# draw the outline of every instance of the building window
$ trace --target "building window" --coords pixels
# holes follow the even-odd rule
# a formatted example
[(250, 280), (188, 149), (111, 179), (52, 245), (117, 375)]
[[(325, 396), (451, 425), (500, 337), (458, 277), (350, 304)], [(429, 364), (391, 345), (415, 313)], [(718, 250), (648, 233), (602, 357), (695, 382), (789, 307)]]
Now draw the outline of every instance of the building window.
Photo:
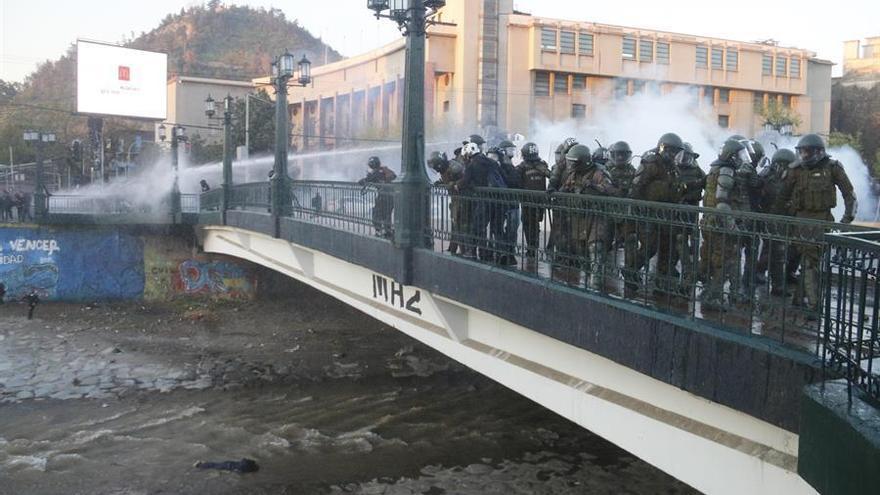
[(624, 36), (622, 44), (622, 58), (627, 59), (634, 60), (636, 56), (636, 40), (631, 36)]
[(449, 100), (445, 100), (443, 103), (443, 111), (444, 113), (448, 113), (450, 108), (450, 102)]
[(719, 115), (718, 118), (718, 123), (719, 127), (724, 128), (729, 128), (729, 116), (727, 115)]
[(547, 72), (536, 72), (535, 77), (535, 96), (550, 96), (550, 74)]
[(646, 81), (642, 80), (634, 80), (632, 86), (632, 94), (634, 95), (639, 94), (643, 94), (645, 91)]
[(554, 79), (554, 94), (568, 94), (568, 75), (566, 74), (556, 73)]
[(566, 54), (575, 54), (575, 32), (571, 31), (561, 31), (560, 36), (560, 52)]
[(714, 105), (715, 97), (715, 89), (712, 87), (705, 87), (703, 91), (704, 99), (708, 100), (710, 104)]
[(753, 95), (753, 106), (756, 111), (763, 111), (764, 107), (764, 103), (765, 93), (755, 92)]
[(764, 53), (762, 61), (762, 72), (764, 76), (772, 76), (772, 55), (768, 53)]
[(787, 58), (783, 56), (777, 56), (776, 61), (776, 68), (775, 75), (778, 77), (786, 77), (787, 62)]
[(577, 74), (572, 76), (572, 90), (582, 90), (586, 89), (586, 76)]
[(556, 51), (557, 47), (557, 30), (554, 28), (543, 27), (541, 31), (541, 47), (543, 50)]
[(593, 55), (594, 43), (593, 35), (588, 33), (583, 33), (583, 32), (579, 34), (579, 55)]
[(658, 41), (656, 47), (656, 59), (657, 63), (662, 64), (669, 64), (670, 46), (668, 42), (662, 42)]
[(783, 94), (782, 97), (782, 106), (787, 108), (791, 108), (792, 104), (792, 96), (789, 94)]
[(793, 57), (790, 60), (789, 69), (789, 73), (791, 78), (800, 78), (800, 65), (801, 59)]
[(571, 111), (571, 117), (577, 119), (582, 119), (586, 117), (586, 105), (582, 104), (572, 104)]
[(651, 40), (640, 40), (639, 45), (639, 60), (643, 62), (651, 62), (653, 59), (653, 54), (654, 42)]
[(697, 68), (708, 68), (708, 50), (706, 46), (702, 45), (696, 45), (696, 64)]
[(738, 71), (738, 50), (734, 48), (727, 48), (726, 55), (726, 71)]
[(719, 103), (730, 103), (730, 89), (724, 88), (719, 88), (718, 93), (718, 97)]
[(712, 69), (723, 69), (723, 48), (716, 48), (712, 47)]
[(619, 79), (615, 79), (614, 94), (615, 99), (621, 99), (628, 95), (628, 79), (621, 79), (617, 78)]

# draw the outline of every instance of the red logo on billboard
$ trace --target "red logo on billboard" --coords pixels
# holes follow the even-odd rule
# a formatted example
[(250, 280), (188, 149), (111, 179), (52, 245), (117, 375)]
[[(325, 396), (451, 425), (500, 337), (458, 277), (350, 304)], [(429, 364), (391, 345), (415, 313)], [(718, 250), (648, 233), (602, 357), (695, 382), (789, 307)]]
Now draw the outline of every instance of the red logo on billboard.
[(129, 81), (130, 79), (130, 68), (126, 66), (118, 66), (118, 79), (122, 81)]

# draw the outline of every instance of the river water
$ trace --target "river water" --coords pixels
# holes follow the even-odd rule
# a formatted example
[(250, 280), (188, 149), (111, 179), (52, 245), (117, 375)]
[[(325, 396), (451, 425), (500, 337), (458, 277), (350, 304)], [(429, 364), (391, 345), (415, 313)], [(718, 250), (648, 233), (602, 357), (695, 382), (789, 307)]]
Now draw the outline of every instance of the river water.
[[(363, 493), (368, 494), (481, 494), (692, 493), (691, 489), (602, 439), (389, 328), (319, 294), (307, 290), (288, 300), (241, 305), (90, 306), (44, 305), (32, 323), (24, 319), (22, 306), (0, 306), (0, 494), (233, 494)], [(236, 460), (246, 457), (258, 461), (257, 473), (242, 474), (194, 468), (194, 462)]]

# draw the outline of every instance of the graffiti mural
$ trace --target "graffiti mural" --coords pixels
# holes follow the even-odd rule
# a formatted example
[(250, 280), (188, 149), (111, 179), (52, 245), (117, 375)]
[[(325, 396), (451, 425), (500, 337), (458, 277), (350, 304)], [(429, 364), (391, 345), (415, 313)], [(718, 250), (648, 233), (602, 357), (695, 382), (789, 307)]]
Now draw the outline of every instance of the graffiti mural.
[(224, 257), (195, 252), (192, 246), (181, 238), (145, 238), (144, 262), (146, 277), (144, 296), (147, 300), (168, 300), (184, 297), (231, 299), (249, 299), (255, 296), (256, 276), (252, 268), (245, 262)]
[(226, 297), (236, 299), (251, 297), (254, 286), (253, 276), (242, 265), (225, 261), (212, 261), (206, 262), (194, 260), (185, 260), (179, 264), (177, 272), (178, 277), (175, 281), (175, 288), (186, 294), (199, 294)]
[(5, 227), (0, 229), (0, 280), (6, 285), (9, 299), (19, 298), (31, 290), (36, 290), (45, 300), (134, 299), (142, 297), (144, 283), (142, 242), (136, 237), (113, 230), (96, 230), (78, 231)]

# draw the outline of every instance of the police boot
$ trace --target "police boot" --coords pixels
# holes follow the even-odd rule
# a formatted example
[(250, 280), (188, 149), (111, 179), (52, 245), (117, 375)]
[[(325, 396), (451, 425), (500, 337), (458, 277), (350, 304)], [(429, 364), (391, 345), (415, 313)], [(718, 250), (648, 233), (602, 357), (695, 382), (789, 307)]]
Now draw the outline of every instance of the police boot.
[(592, 243), (588, 249), (588, 257), (589, 261), (588, 265), (587, 282), (589, 288), (599, 291), (603, 290), (604, 272), (604, 248), (602, 243)]

